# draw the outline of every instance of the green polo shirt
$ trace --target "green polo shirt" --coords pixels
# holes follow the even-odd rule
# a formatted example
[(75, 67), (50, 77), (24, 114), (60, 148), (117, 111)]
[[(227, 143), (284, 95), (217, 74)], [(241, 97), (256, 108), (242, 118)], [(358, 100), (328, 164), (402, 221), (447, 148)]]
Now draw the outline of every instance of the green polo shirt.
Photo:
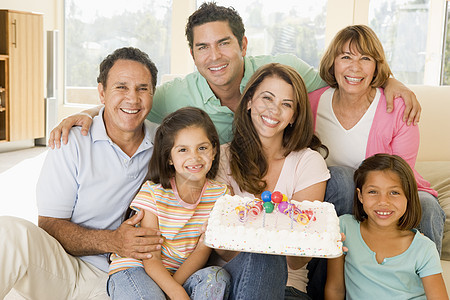
[[(208, 113), (216, 127), (222, 144), (231, 141), (232, 135), (232, 125), (234, 114), (228, 107), (222, 106), (219, 99), (214, 95), (205, 78), (197, 71), (187, 75), (183, 78), (178, 78), (157, 87), (153, 100), (152, 108), (147, 118), (151, 121), (157, 123), (161, 123), (162, 119), (168, 114), (175, 111), (180, 108), (188, 106), (192, 106), (200, 108)], [(297, 70), (301, 75), (309, 92), (310, 92), (327, 85), (320, 77), (318, 72), (314, 68), (295, 56), (290, 54), (284, 54), (275, 56), (258, 56), (254, 57), (248, 56), (244, 57), (244, 76), (240, 85), (241, 94), (246, 84), (258, 68), (268, 63), (276, 62), (291, 66)]]

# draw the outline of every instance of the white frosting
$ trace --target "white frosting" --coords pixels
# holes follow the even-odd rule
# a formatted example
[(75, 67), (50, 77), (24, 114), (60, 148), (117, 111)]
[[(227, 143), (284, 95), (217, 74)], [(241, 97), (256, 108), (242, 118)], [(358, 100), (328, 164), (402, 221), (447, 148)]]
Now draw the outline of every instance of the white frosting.
[(333, 204), (319, 201), (292, 202), (301, 210), (309, 210), (313, 211), (314, 216), (306, 226), (295, 221), (289, 216), (279, 212), (276, 207), (272, 213), (261, 213), (254, 219), (249, 218), (244, 222), (240, 220), (235, 207), (244, 206), (254, 199), (225, 195), (217, 200), (210, 215), (205, 236), (205, 244), (214, 248), (239, 251), (287, 255), (330, 257), (342, 255), (342, 245), (338, 218)]

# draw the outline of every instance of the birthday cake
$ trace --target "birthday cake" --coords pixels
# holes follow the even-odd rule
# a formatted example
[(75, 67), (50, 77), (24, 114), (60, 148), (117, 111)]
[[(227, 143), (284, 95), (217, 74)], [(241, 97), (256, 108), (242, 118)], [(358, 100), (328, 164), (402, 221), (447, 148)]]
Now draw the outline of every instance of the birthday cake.
[(210, 247), (219, 249), (282, 255), (322, 257), (336, 257), (342, 255), (342, 245), (338, 218), (333, 204), (319, 201), (287, 201), (286, 196), (278, 192), (263, 192), (261, 199), (253, 199), (227, 195), (220, 197), (211, 211), (205, 235), (205, 244)]

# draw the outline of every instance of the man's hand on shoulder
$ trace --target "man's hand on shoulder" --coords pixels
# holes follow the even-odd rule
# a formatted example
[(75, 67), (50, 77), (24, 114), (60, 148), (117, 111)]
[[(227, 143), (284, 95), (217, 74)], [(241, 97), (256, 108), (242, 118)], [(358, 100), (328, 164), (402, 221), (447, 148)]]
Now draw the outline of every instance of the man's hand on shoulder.
[(49, 137), (48, 144), (52, 149), (61, 147), (61, 139), (64, 144), (67, 144), (68, 140), (68, 136), (71, 128), (74, 126), (82, 126), (81, 131), (82, 135), (86, 136), (90, 127), (92, 124), (92, 117), (86, 113), (82, 112), (77, 114), (70, 116), (62, 120), (61, 123), (56, 126), (51, 132)]
[(114, 231), (114, 237), (112, 242), (114, 246), (114, 252), (124, 257), (129, 257), (137, 259), (148, 259), (152, 257), (151, 252), (154, 251), (160, 250), (163, 239), (159, 231), (149, 228), (135, 227), (142, 219), (144, 214), (141, 210), (135, 215), (121, 224), (121, 225), (118, 229)]
[(64, 119), (51, 131), (49, 139), (48, 144), (52, 149), (56, 148), (60, 148), (61, 144), (61, 139), (64, 144), (67, 144), (70, 130), (73, 126), (82, 126), (81, 131), (82, 135), (87, 136), (89, 129), (91, 126), (93, 121), (93, 117), (97, 116), (103, 105), (99, 105), (101, 106), (94, 107), (81, 112), (70, 116)]
[(394, 104), (393, 103), (395, 98), (402, 97), (405, 104), (405, 108), (403, 117), (403, 121), (407, 123), (408, 126), (412, 124), (417, 125), (420, 119), (421, 111), (421, 107), (414, 93), (407, 87), (399, 81), (393, 78), (389, 78), (385, 85), (384, 90), (386, 98), (387, 106), (387, 112), (389, 113), (393, 111)]

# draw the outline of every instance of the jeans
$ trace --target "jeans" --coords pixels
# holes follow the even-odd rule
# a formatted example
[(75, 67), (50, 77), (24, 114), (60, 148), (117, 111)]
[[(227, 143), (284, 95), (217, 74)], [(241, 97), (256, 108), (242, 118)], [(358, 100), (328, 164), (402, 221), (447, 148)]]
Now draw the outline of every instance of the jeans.
[(287, 268), (286, 257), (281, 255), (275, 255), (241, 252), (224, 266), (231, 276), (231, 284), (230, 299), (240, 299), (244, 300), (253, 299), (272, 299), (270, 300), (284, 299), (285, 288), (287, 281)]
[(221, 267), (216, 266), (212, 266), (200, 270), (191, 275), (186, 281), (183, 285), (184, 288), (187, 292), (191, 299), (206, 299), (217, 300), (228, 299), (230, 290), (231, 278), (227, 271)]
[(355, 191), (355, 187), (354, 183), (353, 176), (355, 170), (353, 168), (341, 166), (332, 166), (328, 167), (331, 176), (327, 183), (325, 195), (324, 202), (328, 202), (334, 204), (337, 215), (340, 216), (344, 214), (351, 214), (353, 211), (353, 203)]
[(419, 199), (421, 204), (422, 210), (422, 216), (421, 221), (419, 225), (419, 231), (432, 240), (436, 245), (439, 255), (441, 254), (442, 242), (445, 219), (446, 219), (445, 213), (442, 208), (439, 204), (438, 199), (431, 194), (427, 192), (423, 191), (419, 191)]
[[(326, 191), (324, 201), (334, 204), (338, 216), (345, 214), (351, 214), (353, 211), (353, 204), (355, 192), (355, 187), (353, 179), (353, 175), (355, 170), (349, 167), (339, 166), (330, 166), (329, 168), (331, 176), (327, 183)], [(314, 258), (307, 264), (308, 274), (308, 280), (307, 291), (309, 296), (313, 299), (324, 299), (324, 289), (326, 281), (327, 259), (323, 258)]]
[[(113, 300), (116, 299), (120, 300), (125, 299), (139, 299), (166, 300), (166, 295), (156, 283), (148, 275), (142, 267), (134, 267), (117, 272), (110, 276), (107, 285), (108, 293)], [(216, 300), (227, 299), (230, 287), (230, 275), (222, 268), (214, 266), (199, 270), (190, 276), (183, 285), (183, 287), (189, 295), (191, 299), (211, 299)]]

